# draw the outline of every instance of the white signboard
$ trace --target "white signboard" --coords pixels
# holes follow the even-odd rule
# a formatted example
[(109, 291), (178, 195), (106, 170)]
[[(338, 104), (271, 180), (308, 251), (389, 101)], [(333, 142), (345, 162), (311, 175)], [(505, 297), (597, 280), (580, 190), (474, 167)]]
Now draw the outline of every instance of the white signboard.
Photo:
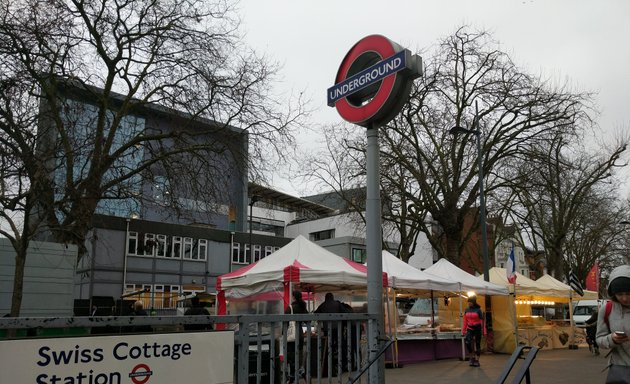
[(210, 332), (108, 336), (0, 341), (0, 373), (3, 383), (38, 384), (163, 384), (184, 383), (188, 384), (233, 383), (234, 357), (234, 336), (232, 331)]

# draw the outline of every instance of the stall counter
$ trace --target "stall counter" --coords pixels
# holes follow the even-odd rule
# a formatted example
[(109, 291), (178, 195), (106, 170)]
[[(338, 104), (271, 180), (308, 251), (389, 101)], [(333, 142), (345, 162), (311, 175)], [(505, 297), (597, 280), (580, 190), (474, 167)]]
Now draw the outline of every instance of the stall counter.
[[(462, 358), (462, 337), (460, 332), (442, 332), (432, 333), (426, 332), (424, 333), (408, 333), (398, 334), (397, 339), (398, 359), (398, 363), (403, 364), (418, 363), (418, 362), (452, 358)], [(393, 350), (394, 346), (386, 351), (386, 361), (393, 361)]]

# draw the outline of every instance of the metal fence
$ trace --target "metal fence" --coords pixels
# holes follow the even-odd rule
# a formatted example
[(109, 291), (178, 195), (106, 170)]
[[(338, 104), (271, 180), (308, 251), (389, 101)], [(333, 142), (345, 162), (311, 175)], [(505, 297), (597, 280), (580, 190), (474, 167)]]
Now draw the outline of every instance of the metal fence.
[[(242, 315), (228, 316), (152, 316), (142, 317), (120, 316), (52, 318), (0, 318), (0, 338), (9, 339), (76, 336), (133, 334), (141, 332), (163, 333), (186, 332), (185, 325), (194, 324), (212, 324), (214, 329), (223, 328), (234, 331), (234, 381), (240, 384), (313, 383), (367, 382), (366, 375), (361, 376), (368, 364), (367, 324), (371, 316), (365, 313), (335, 314)], [(301, 325), (302, 335), (293, 342), (287, 340), (287, 327), (292, 320)]]

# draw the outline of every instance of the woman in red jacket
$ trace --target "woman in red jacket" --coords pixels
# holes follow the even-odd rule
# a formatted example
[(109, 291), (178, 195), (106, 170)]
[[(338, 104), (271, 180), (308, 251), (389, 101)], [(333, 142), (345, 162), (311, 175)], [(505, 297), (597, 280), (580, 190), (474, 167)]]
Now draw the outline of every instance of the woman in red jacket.
[(482, 333), (486, 336), (486, 330), (484, 324), (484, 316), (479, 305), (476, 300), (475, 295), (468, 298), (468, 307), (465, 311), (463, 317), (462, 335), (465, 336), (465, 343), (469, 356), (471, 366), (479, 367), (480, 347)]

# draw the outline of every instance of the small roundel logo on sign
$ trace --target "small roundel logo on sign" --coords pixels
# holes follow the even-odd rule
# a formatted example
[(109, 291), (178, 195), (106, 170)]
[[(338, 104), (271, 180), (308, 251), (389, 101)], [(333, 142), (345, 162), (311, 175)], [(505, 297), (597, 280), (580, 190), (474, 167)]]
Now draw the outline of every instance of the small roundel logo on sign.
[(144, 384), (149, 381), (150, 377), (153, 373), (147, 364), (142, 363), (136, 365), (129, 374), (131, 381), (135, 384)]
[(413, 79), (421, 75), (421, 58), (412, 54), (407, 50), (383, 36), (379, 35), (370, 35), (357, 42), (345, 56), (338, 70), (334, 86), (330, 87), (327, 92), (328, 106), (335, 106), (342, 118), (349, 122), (370, 128), (385, 124), (397, 114), (407, 100)]

